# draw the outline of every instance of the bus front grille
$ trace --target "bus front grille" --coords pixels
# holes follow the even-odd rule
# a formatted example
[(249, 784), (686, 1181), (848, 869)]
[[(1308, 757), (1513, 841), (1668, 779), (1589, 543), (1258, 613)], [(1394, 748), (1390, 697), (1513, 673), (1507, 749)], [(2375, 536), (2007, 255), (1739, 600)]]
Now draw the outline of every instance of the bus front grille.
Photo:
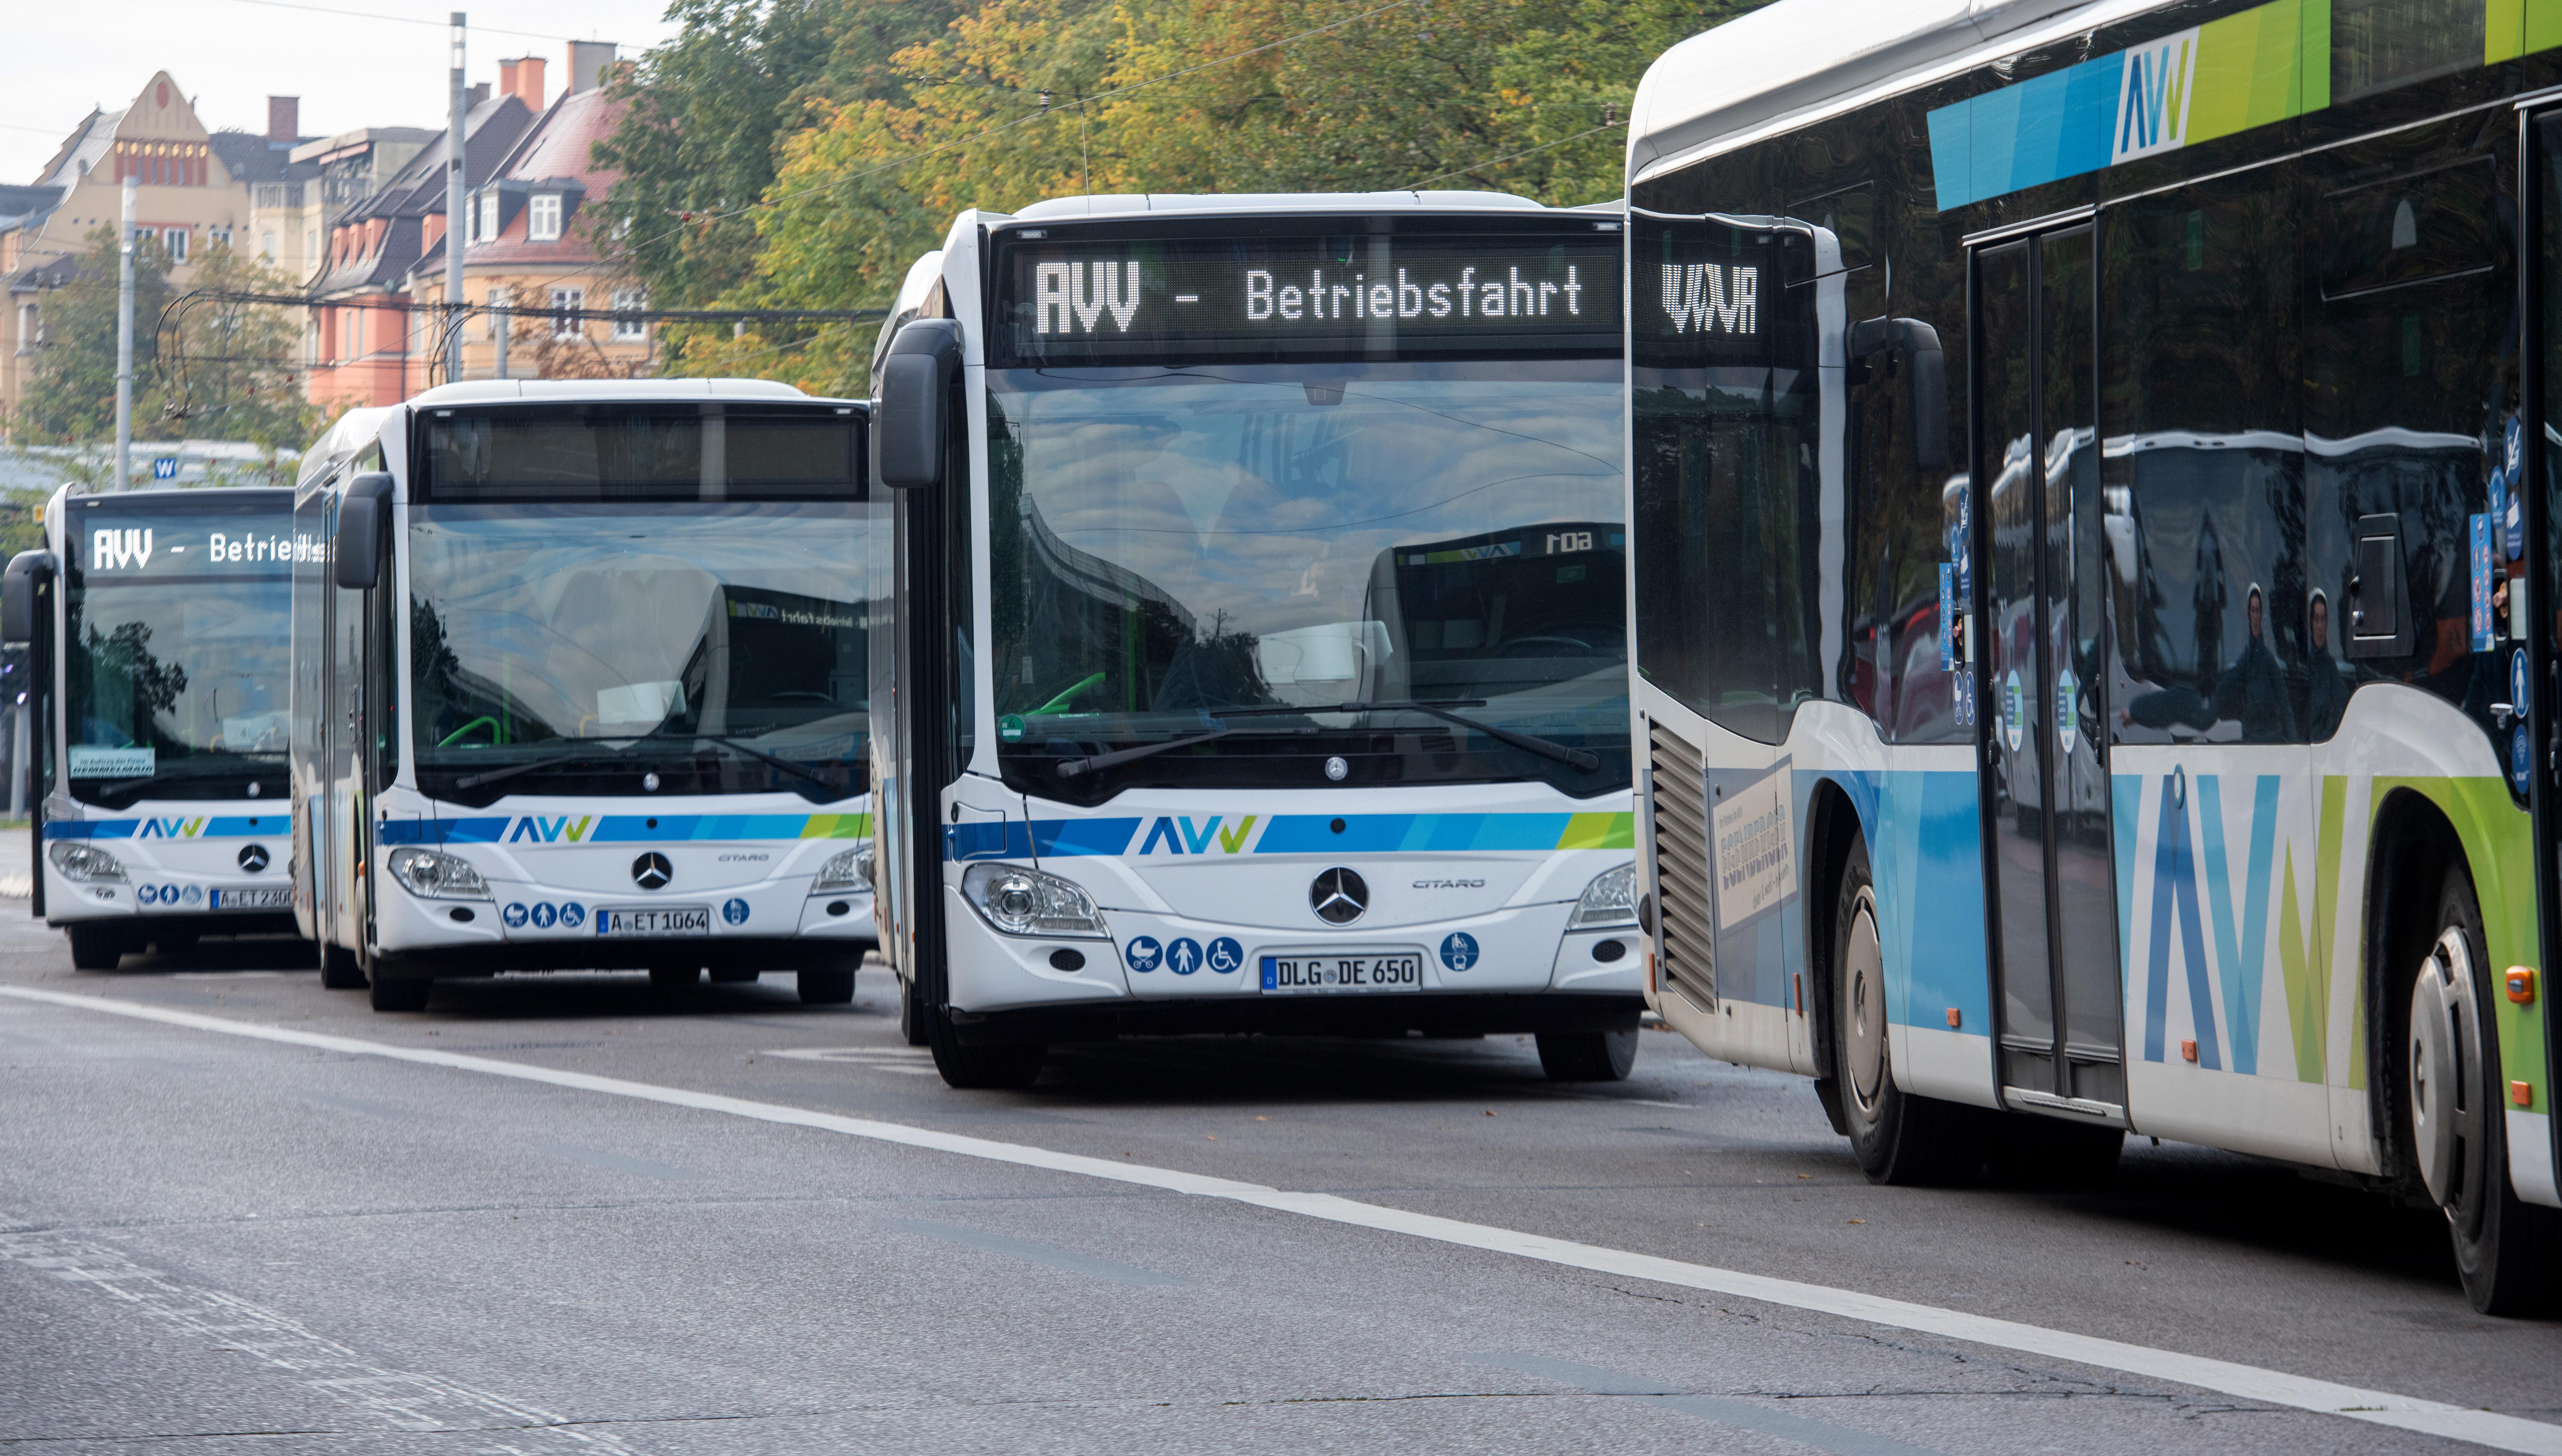
[(1704, 767), (1701, 751), (1655, 722), (1650, 725), (1650, 801), (1656, 900), (1655, 911), (1663, 983), (1705, 1009), (1716, 1009), (1713, 933)]

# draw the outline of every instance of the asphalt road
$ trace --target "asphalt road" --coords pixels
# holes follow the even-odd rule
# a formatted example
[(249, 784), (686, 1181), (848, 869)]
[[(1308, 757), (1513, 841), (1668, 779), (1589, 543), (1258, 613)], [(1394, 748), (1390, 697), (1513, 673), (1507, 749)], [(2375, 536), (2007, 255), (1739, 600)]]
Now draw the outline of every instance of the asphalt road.
[[(1600, 1089), (1550, 1085), (1526, 1041), (1177, 1041), (1063, 1049), (1027, 1093), (953, 1093), (896, 1034), (886, 974), (866, 971), (853, 1007), (803, 1007), (786, 977), (667, 999), (637, 977), (514, 978), (444, 986), (425, 1014), (375, 1015), (360, 995), (322, 992), (297, 944), (209, 942), (183, 965), (133, 958), (116, 974), (74, 973), (61, 940), (0, 901), (0, 1446), (58, 1451), (546, 1452), (1422, 1450), (1797, 1453), (2482, 1450), (2449, 1437), (2303, 1408), (2067, 1344), (1956, 1338), (1945, 1322), (1995, 1319), (2443, 1403), (2561, 1423), (2562, 1326), (2478, 1319), (2461, 1297), (2434, 1217), (2229, 1154), (2139, 1143), (2101, 1192), (1870, 1187), (1800, 1079), (1731, 1068), (1650, 1031), (1632, 1080)], [(1766, 1302), (1661, 1277), (1637, 1255), (1914, 1302), (1945, 1317), (1861, 1319), (1822, 1299)], [(366, 1043), (296, 1044), (7, 994), (29, 989)], [(2509, 1424), (2494, 1439), (2562, 1451), (2562, 1427)], [(1618, 1252), (1578, 1265), (1541, 1237)], [(443, 1052), (533, 1072), (400, 1059)], [(566, 1071), (635, 1085), (528, 1080)]]

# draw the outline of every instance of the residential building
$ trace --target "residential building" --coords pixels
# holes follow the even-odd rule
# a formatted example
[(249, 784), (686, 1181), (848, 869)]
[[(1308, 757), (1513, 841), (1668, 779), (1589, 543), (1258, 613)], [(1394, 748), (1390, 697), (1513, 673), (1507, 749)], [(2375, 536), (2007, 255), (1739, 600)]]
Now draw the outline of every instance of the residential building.
[(314, 281), (325, 254), (322, 244), (346, 209), (374, 195), (442, 132), (426, 127), (363, 127), (295, 145), (289, 153), (285, 177), (254, 187), (249, 241), (264, 264), (304, 286)]
[[(434, 132), (376, 191), (346, 205), (328, 222), (310, 291), (313, 299), (307, 397), (325, 407), (386, 405), (425, 387), (422, 353), (435, 333), (427, 315), (414, 311), (412, 282), (422, 259), (438, 253), (446, 224), (448, 135)], [(465, 179), (492, 177), (543, 109), (541, 67), (506, 68), (498, 95), (476, 87), (465, 113)], [(368, 145), (384, 148), (405, 143), (386, 137)], [(325, 149), (308, 158), (327, 169)]]
[(43, 294), (76, 276), (73, 266), (95, 229), (115, 227), (121, 214), (120, 184), (127, 175), (138, 179), (138, 225), (158, 238), (172, 263), (171, 277), (180, 286), (191, 280), (210, 247), (235, 242), (249, 219), (251, 181), (277, 179), (294, 137), (210, 132), (199, 120), (191, 99), (166, 71), (155, 74), (121, 112), (94, 111), (72, 131), (32, 185), (0, 189), (0, 284), (9, 296), (0, 317), (0, 430), (23, 398), (35, 354), (43, 345)]
[[(593, 162), (593, 145), (613, 133), (626, 107), (604, 86), (620, 63), (610, 43), (578, 42), (571, 47), (571, 88), (529, 127), (486, 179), (474, 181), (464, 249), (464, 302), (513, 309), (503, 330), (494, 314), (465, 325), (462, 378), (637, 377), (648, 374), (654, 362), (652, 330), (640, 319), (581, 319), (578, 310), (642, 309), (646, 299), (598, 233), (601, 204), (615, 177)], [(441, 243), (422, 255), (413, 269), (412, 291), (422, 304), (442, 305), (446, 297), (446, 259)], [(502, 87), (531, 68), (539, 86), (540, 58), (501, 63)]]

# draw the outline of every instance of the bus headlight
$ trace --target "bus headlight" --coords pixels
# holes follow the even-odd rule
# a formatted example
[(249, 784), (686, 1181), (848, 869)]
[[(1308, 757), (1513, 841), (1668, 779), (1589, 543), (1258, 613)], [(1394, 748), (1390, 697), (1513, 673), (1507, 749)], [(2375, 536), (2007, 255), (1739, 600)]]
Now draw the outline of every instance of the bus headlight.
[(1568, 930), (1578, 930), (1632, 926), (1637, 924), (1635, 866), (1631, 862), (1608, 870), (1595, 877), (1585, 889), (1569, 919)]
[(963, 894), (993, 927), (1008, 935), (1105, 939), (1107, 933), (1091, 898), (1074, 883), (1035, 869), (1009, 865), (986, 864), (972, 866), (964, 875)]
[(73, 840), (57, 840), (48, 846), (48, 856), (59, 871), (72, 880), (86, 882), (123, 882), (127, 874), (119, 860), (109, 852), (85, 842)]
[(814, 895), (866, 890), (870, 888), (870, 873), (873, 851), (869, 842), (837, 853), (826, 860), (816, 874), (810, 892)]
[(439, 851), (405, 846), (390, 850), (384, 861), (391, 874), (413, 894), (427, 898), (461, 899), (489, 899), (489, 892), (483, 877), (467, 860)]

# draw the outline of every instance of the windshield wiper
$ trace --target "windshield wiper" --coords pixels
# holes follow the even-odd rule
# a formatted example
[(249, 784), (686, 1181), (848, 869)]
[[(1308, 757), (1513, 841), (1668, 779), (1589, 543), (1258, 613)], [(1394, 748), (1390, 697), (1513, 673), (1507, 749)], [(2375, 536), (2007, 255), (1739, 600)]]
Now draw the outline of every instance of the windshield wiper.
[(825, 772), (805, 763), (780, 757), (749, 746), (725, 735), (705, 733), (671, 734), (654, 732), (642, 735), (640, 741), (712, 742), (825, 787), (835, 787)]
[(538, 769), (615, 762), (617, 757), (590, 753), (536, 759), (483, 773), (463, 777), (455, 781), (455, 789), (464, 790), (509, 779)]
[(1572, 748), (1549, 739), (1504, 728), (1453, 712), (1449, 708), (1486, 706), (1484, 699), (1350, 701), (1334, 705), (1279, 706), (1208, 710), (1209, 717), (1312, 715), (1322, 713), (1357, 713), (1411, 710), (1479, 732), (1500, 742), (1589, 772), (1600, 767), (1601, 758), (1587, 750)]
[(1110, 752), (1060, 761), (1055, 771), (1060, 778), (1073, 778), (1122, 764), (1143, 759), (1174, 750), (1209, 742), (1228, 736), (1235, 731), (1224, 726), (1207, 732)]

